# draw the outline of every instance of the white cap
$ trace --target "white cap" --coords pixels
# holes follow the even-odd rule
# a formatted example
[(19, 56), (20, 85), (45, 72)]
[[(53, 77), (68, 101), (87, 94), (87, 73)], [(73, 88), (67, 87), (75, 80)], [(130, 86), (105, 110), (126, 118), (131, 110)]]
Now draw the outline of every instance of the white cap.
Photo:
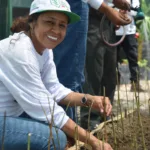
[(66, 0), (34, 0), (31, 5), (30, 7), (30, 11), (29, 15), (31, 15), (37, 13), (48, 11), (53, 11), (62, 12), (68, 16), (69, 18), (69, 23), (74, 23), (80, 20), (80, 16), (79, 16), (76, 14), (72, 12), (71, 11), (70, 6)]

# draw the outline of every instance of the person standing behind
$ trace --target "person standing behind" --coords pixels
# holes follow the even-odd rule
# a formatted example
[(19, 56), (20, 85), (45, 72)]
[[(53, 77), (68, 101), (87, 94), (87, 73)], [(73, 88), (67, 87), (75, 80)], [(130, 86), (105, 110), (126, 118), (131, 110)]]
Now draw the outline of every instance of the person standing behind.
[(109, 97), (111, 101), (112, 104), (116, 85), (116, 47), (113, 47), (106, 45), (102, 39), (100, 32), (104, 31), (105, 37), (106, 38), (113, 43), (115, 43), (115, 25), (112, 24), (110, 20), (106, 19), (103, 23), (103, 31), (100, 31), (100, 24), (104, 15), (104, 14), (97, 11), (90, 7), (89, 16), (89, 23), (87, 41), (87, 48), (86, 61), (86, 65), (87, 81), (93, 92), (93, 94), (98, 95), (104, 95), (104, 87), (105, 89), (105, 95)]
[[(139, 76), (140, 72), (139, 73), (138, 58), (138, 45), (137, 40), (135, 36), (136, 30), (136, 26), (134, 20), (134, 18), (137, 14), (137, 12), (132, 10), (124, 13), (127, 13), (129, 15), (132, 20), (132, 22), (128, 25), (125, 26), (125, 34), (126, 34), (125, 38), (122, 43), (118, 46), (118, 59), (119, 57), (119, 52), (121, 48), (122, 48), (126, 55), (128, 61), (130, 73), (131, 77), (130, 76), (131, 86), (130, 91), (134, 92), (135, 91), (140, 92), (144, 92), (144, 91), (141, 86), (139, 82), (140, 82)], [(140, 7), (140, 3), (139, 0), (128, 0), (129, 3), (131, 3), (131, 5), (133, 8)], [(121, 27), (117, 30), (116, 31), (116, 37), (118, 41), (124, 33), (123, 27)], [(120, 11), (122, 11), (121, 9)]]
[[(116, 85), (116, 59), (117, 51), (116, 47), (112, 47), (105, 44), (101, 36), (100, 32), (104, 32), (105, 36), (106, 39), (112, 43), (116, 43), (115, 36), (116, 38), (115, 31), (115, 26), (107, 17), (103, 23), (103, 31), (100, 30), (100, 26), (104, 13), (102, 13), (90, 7), (89, 10), (89, 22), (87, 38), (87, 51), (86, 58), (85, 73), (86, 78), (85, 91), (83, 92), (90, 92), (91, 94), (98, 95), (103, 95), (108, 96), (112, 104), (113, 104), (114, 96)], [(91, 128), (94, 128), (96, 123), (98, 123), (102, 122), (104, 118), (100, 116), (98, 112), (92, 111), (91, 114)], [(83, 115), (85, 118), (83, 122), (81, 119), (81, 124), (86, 128), (87, 128), (85, 123), (86, 117), (85, 108), (81, 108), (81, 112), (84, 112), (85, 116)], [(112, 5), (113, 4), (107, 1), (108, 5)], [(121, 5), (121, 0), (120, 2), (120, 7)], [(129, 8), (124, 8), (127, 9)]]
[[(122, 14), (120, 14), (115, 10), (104, 3), (103, 0), (67, 0), (71, 7), (72, 11), (78, 14), (81, 18), (80, 22), (68, 27), (68, 29), (66, 37), (62, 43), (54, 49), (54, 59), (58, 72), (58, 77), (61, 83), (74, 91), (81, 92), (82, 90), (82, 86), (84, 82), (84, 68), (86, 52), (86, 45), (88, 26), (88, 13), (89, 11), (88, 4), (92, 7), (98, 11), (105, 13), (108, 17), (111, 20), (116, 24), (130, 24), (130, 19), (129, 21), (127, 17)], [(121, 0), (114, 0), (115, 5), (119, 7), (124, 8), (124, 7), (129, 8), (129, 4), (124, 0), (120, 1)]]

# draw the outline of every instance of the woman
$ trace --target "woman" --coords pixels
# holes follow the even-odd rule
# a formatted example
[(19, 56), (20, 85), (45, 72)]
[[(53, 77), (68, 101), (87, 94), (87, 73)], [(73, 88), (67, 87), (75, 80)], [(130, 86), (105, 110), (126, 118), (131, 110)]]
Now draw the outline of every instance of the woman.
[[(12, 31), (16, 32), (19, 24), (22, 23), (22, 32), (16, 33), (0, 42), (0, 82), (0, 135), (2, 136), (2, 140), (0, 144), (6, 150), (26, 150), (28, 141), (27, 142), (28, 134), (31, 133), (30, 146), (31, 150), (47, 150), (49, 146), (51, 150), (56, 149), (64, 150), (66, 143), (66, 135), (73, 138), (77, 132), (75, 128), (77, 126), (68, 116), (60, 105), (75, 106), (73, 105), (86, 106), (90, 106), (94, 109), (98, 110), (102, 113), (106, 113), (107, 117), (110, 113), (112, 108), (108, 98), (107, 98), (85, 94), (76, 93), (66, 88), (61, 84), (59, 82), (57, 78), (55, 66), (53, 60), (53, 56), (52, 49), (62, 42), (66, 34), (67, 26), (69, 23), (73, 23), (79, 21), (79, 16), (71, 12), (69, 4), (64, 0), (57, 1), (51, 0), (34, 0), (31, 5), (30, 14), (26, 21), (13, 24)], [(110, 145), (99, 140), (97, 138), (90, 134), (80, 127), (78, 127), (78, 136), (80, 141), (87, 142), (92, 146), (93, 150), (101, 150), (103, 145), (106, 150), (112, 150)]]

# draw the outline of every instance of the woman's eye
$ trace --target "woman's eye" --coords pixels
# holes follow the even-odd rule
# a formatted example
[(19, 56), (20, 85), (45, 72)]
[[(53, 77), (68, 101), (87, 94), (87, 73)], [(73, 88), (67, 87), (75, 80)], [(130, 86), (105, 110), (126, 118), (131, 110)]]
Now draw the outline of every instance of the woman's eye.
[(60, 24), (60, 28), (65, 29), (67, 26), (63, 24)]
[(54, 25), (54, 22), (52, 21), (46, 21), (46, 23), (53, 25)]

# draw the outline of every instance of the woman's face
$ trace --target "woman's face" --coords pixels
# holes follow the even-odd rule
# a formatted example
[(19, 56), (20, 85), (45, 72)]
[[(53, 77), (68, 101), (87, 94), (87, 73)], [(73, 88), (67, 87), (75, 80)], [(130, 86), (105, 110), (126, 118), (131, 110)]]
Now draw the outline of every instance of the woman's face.
[(57, 12), (44, 12), (46, 13), (42, 13), (38, 18), (37, 21), (32, 23), (33, 32), (32, 36), (32, 40), (35, 48), (39, 53), (42, 53), (45, 48), (52, 49), (54, 48), (63, 41), (64, 37), (65, 37), (68, 23), (68, 18), (65, 14)]

